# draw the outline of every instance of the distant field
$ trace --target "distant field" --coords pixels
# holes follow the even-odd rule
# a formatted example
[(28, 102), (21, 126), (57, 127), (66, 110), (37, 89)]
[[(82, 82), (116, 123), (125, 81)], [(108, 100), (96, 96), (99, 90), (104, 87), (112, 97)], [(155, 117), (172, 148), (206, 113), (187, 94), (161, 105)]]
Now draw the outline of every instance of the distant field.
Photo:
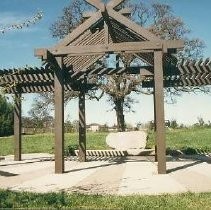
[[(211, 128), (198, 128), (196, 129), (185, 129), (167, 130), (166, 136), (167, 148), (172, 149), (177, 149), (190, 151), (195, 150), (211, 152)], [(23, 136), (23, 153), (53, 153), (54, 149), (54, 138), (53, 134), (39, 134), (35, 135), (29, 135)], [(108, 149), (105, 140), (107, 133), (87, 133), (87, 149)], [(0, 138), (0, 155), (6, 155), (13, 154), (13, 137), (8, 137), (4, 138)], [(70, 144), (73, 148), (77, 147), (78, 134), (74, 133), (72, 134), (65, 134), (65, 149)], [(148, 147), (154, 148), (154, 133), (149, 131), (149, 136)]]

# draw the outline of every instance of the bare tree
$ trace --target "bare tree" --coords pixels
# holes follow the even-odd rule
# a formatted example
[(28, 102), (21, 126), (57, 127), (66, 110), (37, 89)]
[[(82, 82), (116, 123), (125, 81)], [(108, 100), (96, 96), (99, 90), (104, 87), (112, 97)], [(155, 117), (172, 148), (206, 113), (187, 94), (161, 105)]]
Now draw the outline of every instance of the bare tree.
[[(143, 1), (136, 3), (132, 2), (132, 0), (128, 0), (120, 7), (124, 7), (128, 6), (132, 8), (132, 13), (130, 18), (132, 19), (142, 26), (148, 28), (152, 32), (163, 39), (169, 40), (176, 39), (185, 39), (185, 49), (178, 54), (178, 59), (187, 58), (197, 59), (201, 57), (203, 52), (204, 44), (200, 39), (188, 39), (190, 32), (191, 32), (187, 27), (182, 19), (174, 14), (172, 8), (166, 4), (157, 3), (147, 4)], [(130, 94), (133, 92), (138, 94), (143, 93), (148, 94), (152, 92), (141, 90), (141, 80), (140, 76), (131, 76), (125, 75), (119, 76), (113, 75), (115, 76), (104, 76), (99, 82), (99, 87), (102, 91), (102, 92), (107, 94), (112, 107), (116, 112), (118, 127), (120, 131), (125, 131), (125, 126), (124, 111), (132, 111), (132, 106), (135, 102)], [(64, 8), (62, 16), (50, 27), (53, 37), (62, 38), (70, 32), (83, 21), (82, 15), (84, 11), (88, 6), (83, 0), (73, 0), (68, 7)], [(167, 88), (165, 94), (171, 98), (181, 94), (181, 91), (194, 91), (194, 89), (180, 88), (175, 89)], [(121, 60), (129, 66), (134, 61), (134, 57), (130, 58), (120, 57)], [(94, 98), (98, 98), (95, 95)]]

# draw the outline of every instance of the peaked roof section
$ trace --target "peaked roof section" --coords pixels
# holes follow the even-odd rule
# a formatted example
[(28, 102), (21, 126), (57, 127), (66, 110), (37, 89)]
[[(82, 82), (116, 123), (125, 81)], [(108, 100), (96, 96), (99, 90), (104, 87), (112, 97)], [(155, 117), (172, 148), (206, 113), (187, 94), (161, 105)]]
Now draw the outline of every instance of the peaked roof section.
[[(125, 11), (115, 11), (115, 8), (120, 5), (124, 1), (120, 0), (116, 1), (111, 1), (106, 5), (105, 5), (99, 1), (87, 0), (87, 2), (99, 10), (90, 14), (92, 15), (83, 23), (54, 47), (54, 49), (61, 48), (67, 46), (78, 46), (93, 45), (114, 43), (127, 42), (132, 42), (148, 40), (159, 40), (157, 37), (147, 30), (141, 27), (123, 15)], [(102, 57), (103, 56), (95, 56), (80, 56), (76, 58), (71, 56), (67, 56), (64, 60), (66, 66), (72, 66), (75, 71), (79, 71), (82, 69), (86, 69)], [(147, 55), (140, 55), (136, 57), (142, 58), (143, 61), (149, 63), (149, 58), (143, 58)]]
[[(70, 45), (75, 45), (75, 42), (85, 36), (86, 36), (87, 31), (89, 32), (99, 27), (104, 29), (107, 24), (110, 36), (112, 32), (114, 32), (113, 37), (119, 41), (117, 42), (124, 41), (142, 41), (146, 40), (151, 41), (161, 41), (159, 38), (149, 31), (132, 21), (128, 18), (124, 16), (124, 12), (119, 11), (115, 11), (116, 6), (124, 2), (124, 0), (111, 0), (106, 6), (98, 0), (84, 0), (98, 9), (101, 9), (96, 12), (91, 13), (91, 16), (83, 23), (69, 34), (61, 41), (55, 45), (54, 49), (64, 47)], [(120, 38), (123, 37), (123, 39)]]
[[(116, 8), (125, 0), (110, 0), (106, 5), (99, 0), (84, 0), (88, 3), (97, 9), (97, 11), (88, 13), (88, 18), (84, 22), (53, 47), (47, 50), (51, 52), (54, 55), (60, 55), (64, 56), (64, 60), (66, 67), (70, 67), (75, 71), (85, 71), (96, 62), (106, 54), (97, 52), (88, 54), (80, 53), (72, 55), (77, 49), (79, 53), (84, 50), (85, 49), (80, 47), (87, 47), (85, 50), (87, 52), (87, 49), (98, 48), (106, 49), (106, 47), (110, 48), (113, 44), (124, 43), (129, 43), (133, 46), (136, 46), (136, 43), (142, 43), (146, 42), (146, 46), (148, 46), (143, 49), (152, 49), (153, 46), (158, 47), (164, 45), (164, 40), (162, 40), (146, 29), (137, 24), (129, 19), (124, 15), (128, 15), (129, 11), (127, 8), (123, 9)], [(148, 52), (147, 50), (141, 53), (138, 49), (136, 53), (132, 50), (127, 53), (130, 53), (142, 60), (144, 62), (150, 65), (153, 65), (153, 52)], [(176, 49), (178, 46), (183, 47), (183, 43), (181, 42), (171, 46), (170, 42), (166, 44), (165, 49), (171, 48)], [(116, 45), (117, 49), (120, 49), (120, 46)], [(116, 48), (112, 48), (111, 52)], [(75, 48), (77, 45), (80, 48)]]

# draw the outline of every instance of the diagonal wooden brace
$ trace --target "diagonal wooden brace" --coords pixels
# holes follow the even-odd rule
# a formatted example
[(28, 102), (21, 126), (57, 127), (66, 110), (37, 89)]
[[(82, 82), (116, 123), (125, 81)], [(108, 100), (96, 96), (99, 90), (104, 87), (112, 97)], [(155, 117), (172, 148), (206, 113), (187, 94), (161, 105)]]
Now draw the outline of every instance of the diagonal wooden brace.
[[(106, 7), (104, 3), (103, 3), (99, 0), (85, 0), (87, 3), (93, 6), (97, 9), (101, 10), (103, 12), (105, 11), (105, 7)], [(115, 8), (125, 1), (126, 0), (111, 0), (107, 5), (107, 7), (113, 9)]]
[(107, 5), (107, 7), (114, 9), (114, 8), (118, 6), (126, 0), (111, 0)]
[(85, 0), (87, 3), (93, 6), (97, 9), (101, 10), (103, 13), (105, 10), (105, 4), (101, 2), (99, 1), (101, 0)]

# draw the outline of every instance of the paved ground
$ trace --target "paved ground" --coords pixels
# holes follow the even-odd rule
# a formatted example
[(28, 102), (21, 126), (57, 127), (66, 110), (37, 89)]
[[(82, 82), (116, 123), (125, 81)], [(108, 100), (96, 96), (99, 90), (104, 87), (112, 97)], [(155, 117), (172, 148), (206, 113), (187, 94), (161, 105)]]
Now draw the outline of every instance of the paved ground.
[(103, 159), (99, 160), (93, 159), (85, 163), (81, 163), (74, 161), (66, 161), (65, 166), (66, 173), (61, 175), (54, 174), (54, 161), (51, 160), (52, 155), (46, 154), (33, 154), (29, 155), (23, 155), (24, 161), (20, 162), (16, 162), (12, 160), (13, 156), (7, 156), (5, 160), (0, 161), (0, 188), (4, 189), (29, 191), (36, 192), (41, 192), (62, 191), (88, 193), (127, 195), (134, 194), (149, 194), (176, 193), (180, 193), (189, 191), (194, 192), (211, 192), (211, 162), (209, 157), (207, 162), (198, 160), (168, 158), (167, 166), (168, 170), (168, 174), (164, 175), (158, 175), (156, 163), (153, 162), (153, 157), (133, 157), (121, 158), (119, 157)]

